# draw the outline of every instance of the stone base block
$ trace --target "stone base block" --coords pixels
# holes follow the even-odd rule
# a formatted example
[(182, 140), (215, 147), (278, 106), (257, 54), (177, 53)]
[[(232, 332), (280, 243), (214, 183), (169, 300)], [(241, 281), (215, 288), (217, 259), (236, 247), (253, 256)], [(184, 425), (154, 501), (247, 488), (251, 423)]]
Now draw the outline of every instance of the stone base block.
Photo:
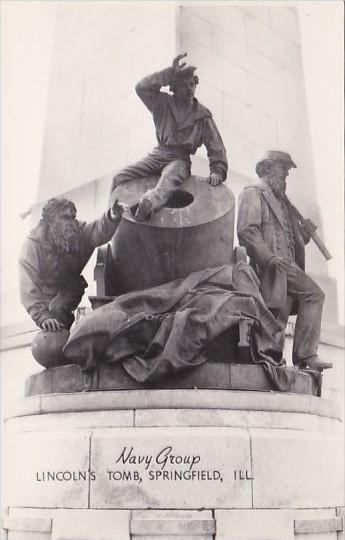
[(216, 529), (216, 524), (211, 511), (184, 511), (164, 510), (162, 511), (152, 510), (146, 511), (133, 511), (130, 526), (131, 536), (133, 540), (144, 540), (153, 538), (159, 540), (164, 540), (174, 538), (177, 540), (213, 540)]
[[(178, 388), (187, 389), (197, 388), (204, 389), (223, 389), (234, 390), (267, 391), (277, 390), (274, 386), (267, 373), (261, 365), (245, 364), (218, 363), (207, 363), (172, 376), (166, 381), (154, 384), (142, 384), (135, 381), (126, 373), (121, 364), (111, 364), (101, 363), (92, 374), (84, 374), (77, 365), (70, 365), (47, 369), (31, 376), (26, 381), (25, 396), (31, 396), (55, 393), (68, 393), (95, 390), (116, 390), (153, 388), (170, 389)], [(286, 391), (298, 394), (319, 395), (321, 386), (321, 376), (319, 372), (305, 372), (292, 368), (281, 368), (287, 383)]]
[(342, 475), (343, 453), (342, 440), (338, 430), (338, 414), (331, 402), (317, 397), (283, 393), (215, 390), (134, 390), (45, 395), (26, 398), (13, 409), (12, 416), (6, 420), (6, 454), (5, 505), (13, 507), (110, 510), (235, 510), (335, 508), (343, 503)]
[(8, 534), (8, 540), (114, 540), (115, 537), (121, 540), (131, 540), (130, 533), (131, 512), (126, 510), (114, 511), (90, 510), (19, 508), (9, 508), (8, 514), (3, 521), (3, 528)]
[(342, 536), (344, 527), (342, 518), (337, 516), (344, 508), (287, 509), (275, 510), (270, 509), (260, 510), (236, 510), (228, 509), (211, 511), (207, 510), (139, 510), (90, 510), (10, 508), (3, 521), (3, 526), (6, 540), (212, 540), (273, 540), (281, 539), (290, 540), (339, 540)]

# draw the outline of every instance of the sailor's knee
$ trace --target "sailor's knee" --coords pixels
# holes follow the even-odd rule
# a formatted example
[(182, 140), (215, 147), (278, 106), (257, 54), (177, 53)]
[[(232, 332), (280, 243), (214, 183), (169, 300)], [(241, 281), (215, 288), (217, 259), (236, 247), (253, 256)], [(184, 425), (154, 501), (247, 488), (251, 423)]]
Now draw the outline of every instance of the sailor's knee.
[(321, 290), (323, 289), (318, 288), (318, 294), (320, 303), (322, 303), (323, 304), (325, 300), (325, 293)]
[(313, 283), (312, 298), (313, 296), (314, 301), (315, 301), (321, 305), (323, 305), (325, 298), (325, 294), (321, 288), (315, 283)]
[(119, 173), (113, 177), (112, 182), (111, 191), (112, 191), (121, 184), (129, 180), (130, 178), (124, 173)]

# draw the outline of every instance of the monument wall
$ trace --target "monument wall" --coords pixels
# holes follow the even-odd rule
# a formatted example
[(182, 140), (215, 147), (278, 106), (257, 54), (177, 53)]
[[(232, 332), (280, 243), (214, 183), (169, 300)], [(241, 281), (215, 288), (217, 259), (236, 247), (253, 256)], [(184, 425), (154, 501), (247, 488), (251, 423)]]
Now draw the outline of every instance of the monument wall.
[(64, 3), (58, 7), (55, 46), (53, 54), (49, 101), (48, 100), (45, 144), (43, 150), (39, 199), (43, 200), (51, 196), (85, 185), (119, 169), (145, 153), (155, 142), (150, 116), (136, 96), (134, 86), (139, 79), (151, 71), (169, 65), (175, 52), (175, 8), (172, 4), (156, 3), (134, 4), (130, 10), (126, 3), (92, 2)]

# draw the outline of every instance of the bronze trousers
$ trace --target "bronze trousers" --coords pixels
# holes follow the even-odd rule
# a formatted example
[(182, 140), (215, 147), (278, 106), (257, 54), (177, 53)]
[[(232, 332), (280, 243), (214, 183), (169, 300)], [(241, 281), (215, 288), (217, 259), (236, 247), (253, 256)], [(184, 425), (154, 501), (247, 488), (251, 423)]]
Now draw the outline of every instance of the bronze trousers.
[(285, 308), (280, 310), (276, 309), (272, 310), (281, 327), (281, 331), (279, 340), (282, 350), (284, 342), (285, 331), (289, 316), (291, 312), (292, 305), (296, 302), (298, 307), (294, 334), (293, 349), (293, 364), (298, 365), (308, 358), (317, 355), (317, 351), (321, 327), (321, 321), (323, 305), (325, 296), (323, 292), (313, 280), (301, 269), (295, 263), (291, 263), (287, 272), (287, 288), (288, 300)]
[(189, 155), (178, 149), (158, 146), (148, 156), (132, 165), (125, 168), (114, 177), (112, 182), (111, 193), (115, 190), (117, 186), (124, 182), (149, 176), (161, 175), (154, 189), (149, 190), (144, 194), (143, 198), (149, 199), (152, 204), (152, 212), (163, 206), (168, 200), (171, 195), (177, 190), (189, 176), (191, 164)]

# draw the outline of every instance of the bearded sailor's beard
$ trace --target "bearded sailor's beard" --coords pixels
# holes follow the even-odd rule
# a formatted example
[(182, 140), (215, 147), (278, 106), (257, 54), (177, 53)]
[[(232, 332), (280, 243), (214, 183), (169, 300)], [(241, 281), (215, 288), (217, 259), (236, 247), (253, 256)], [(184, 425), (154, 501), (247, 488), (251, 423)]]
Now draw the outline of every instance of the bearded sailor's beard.
[(58, 252), (61, 253), (65, 253), (74, 254), (78, 253), (79, 247), (78, 224), (77, 222), (70, 224), (66, 225), (63, 227), (59, 224), (50, 224), (50, 232), (54, 243)]
[(275, 195), (280, 199), (281, 198), (285, 195), (286, 191), (286, 180), (281, 179), (277, 181), (276, 177), (272, 175), (273, 176), (268, 176), (268, 183), (270, 186)]

